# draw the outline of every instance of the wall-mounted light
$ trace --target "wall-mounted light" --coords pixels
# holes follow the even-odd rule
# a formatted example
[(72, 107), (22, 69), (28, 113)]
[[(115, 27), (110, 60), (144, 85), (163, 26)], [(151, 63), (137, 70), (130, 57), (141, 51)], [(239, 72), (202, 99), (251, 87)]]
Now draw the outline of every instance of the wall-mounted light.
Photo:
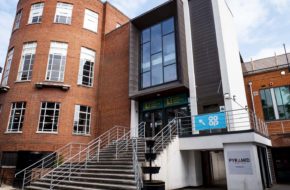
[(284, 76), (286, 75), (286, 72), (285, 71), (281, 71), (281, 75)]
[(231, 99), (231, 97), (229, 93), (225, 93), (224, 95), (224, 99), (229, 100)]
[(251, 81), (249, 81), (248, 84), (250, 86), (252, 86), (253, 82)]

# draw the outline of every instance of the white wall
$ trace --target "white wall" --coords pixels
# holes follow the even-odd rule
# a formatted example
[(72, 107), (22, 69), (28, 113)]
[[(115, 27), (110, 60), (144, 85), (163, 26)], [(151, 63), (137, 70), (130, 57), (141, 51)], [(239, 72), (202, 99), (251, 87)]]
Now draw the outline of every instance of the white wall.
[(192, 41), (192, 34), (191, 29), (190, 14), (189, 9), (188, 0), (182, 0), (183, 2), (184, 13), (185, 31), (186, 44), (187, 58), (188, 73), (189, 81), (190, 102), (191, 115), (198, 115), (197, 103), (196, 84), (194, 73), (195, 73), (194, 66), (193, 46)]
[[(247, 106), (247, 102), (244, 84), (242, 69), (240, 60), (239, 49), (236, 34), (236, 32), (234, 28), (233, 17), (227, 5), (226, 4), (225, 0), (212, 0), (216, 32), (217, 41), (219, 53), (219, 57), (221, 73), (222, 77), (223, 91), (225, 93), (229, 93), (231, 97), (236, 96), (236, 101), (244, 107)], [(241, 109), (241, 106), (240, 106), (231, 100), (226, 100), (225, 105), (227, 110), (232, 110)], [(247, 127), (250, 128), (250, 125)]]
[[(228, 189), (233, 190), (261, 190), (263, 189), (261, 176), (259, 162), (257, 150), (257, 148), (255, 144), (248, 143), (246, 144), (226, 144), (224, 147), (224, 152), (226, 169), (227, 177), (227, 185)], [(238, 175), (236, 174), (232, 174), (230, 173), (228, 161), (229, 158), (227, 153), (232, 151), (250, 151), (250, 156), (252, 167), (252, 174), (242, 174)]]
[(131, 118), (130, 116), (131, 120), (130, 125), (131, 133), (131, 137), (136, 137), (134, 136), (138, 135), (138, 129), (139, 119), (138, 102), (137, 102), (133, 100), (131, 100)]
[(198, 186), (202, 185), (202, 178), (201, 159), (200, 152), (188, 151), (179, 151), (179, 139), (177, 138), (159, 155), (154, 163), (154, 165), (161, 167), (159, 174), (153, 175), (153, 179), (165, 181), (166, 189), (169, 190), (181, 188), (189, 186)]

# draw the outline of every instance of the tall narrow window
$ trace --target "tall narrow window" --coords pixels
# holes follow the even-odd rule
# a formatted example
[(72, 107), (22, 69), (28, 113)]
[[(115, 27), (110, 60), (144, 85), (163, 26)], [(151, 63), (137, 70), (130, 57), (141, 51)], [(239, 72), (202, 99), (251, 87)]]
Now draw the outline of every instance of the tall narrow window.
[(73, 133), (76, 134), (80, 134), (85, 135), (90, 134), (90, 128), (91, 112), (91, 108), (87, 106), (76, 105), (75, 107), (74, 122), (74, 128)]
[(32, 73), (34, 61), (37, 44), (36, 42), (31, 42), (33, 43), (28, 43), (24, 44), (22, 54), (19, 70), (17, 80), (20, 81), (24, 81), (31, 80), (32, 76)]
[(93, 85), (94, 72), (95, 56), (95, 52), (89, 49), (85, 48), (81, 48), (81, 54), (80, 63), (78, 80), (78, 84), (81, 85), (92, 87)]
[(22, 10), (19, 10), (16, 15), (13, 29), (14, 30), (18, 29), (20, 27), (20, 23), (22, 15)]
[(8, 82), (9, 72), (10, 74), (10, 69), (13, 58), (14, 49), (10, 50), (8, 54), (7, 59), (6, 65), (3, 73), (2, 86), (7, 86)]
[(57, 23), (67, 24), (71, 24), (72, 19), (72, 15), (73, 5), (66, 3), (57, 3), (55, 19), (54, 22)]
[(64, 74), (66, 61), (67, 52), (68, 44), (64, 43), (54, 42), (52, 42), (50, 48), (49, 56), (48, 65), (46, 76), (46, 80), (52, 81), (63, 82), (64, 78)]
[(12, 103), (8, 127), (7, 132), (21, 132), (23, 127), (24, 118), (26, 106), (26, 103), (24, 102), (15, 102), (17, 103)]
[(39, 122), (38, 132), (57, 132), (58, 128), (59, 113), (60, 109), (60, 105), (59, 103), (51, 102), (42, 102), (41, 105), (40, 119)]
[(31, 7), (28, 23), (29, 24), (40, 23), (42, 22), (42, 18), (44, 6), (44, 3), (35, 3), (37, 4), (33, 4)]
[(90, 30), (94, 32), (97, 32), (98, 28), (98, 14), (90, 10), (86, 9), (85, 12), (84, 22), (84, 26), (82, 26), (86, 29)]
[(176, 49), (174, 19), (175, 18), (171, 18), (164, 21), (146, 29), (142, 30), (141, 45), (141, 71), (140, 75), (141, 83), (141, 88), (146, 88), (178, 80), (177, 79)]

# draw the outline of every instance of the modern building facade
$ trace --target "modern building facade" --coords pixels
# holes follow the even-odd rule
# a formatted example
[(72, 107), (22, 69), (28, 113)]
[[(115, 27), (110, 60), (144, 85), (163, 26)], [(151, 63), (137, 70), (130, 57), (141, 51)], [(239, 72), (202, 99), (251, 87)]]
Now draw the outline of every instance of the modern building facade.
[[(24, 161), (29, 155), (34, 161), (70, 142), (87, 143), (109, 129), (116, 125), (131, 127), (131, 137), (137, 137), (143, 129), (146, 138), (160, 136), (174, 122), (178, 129), (179, 137), (171, 139), (171, 144), (159, 155), (157, 161), (161, 168), (160, 174), (155, 177), (165, 181), (167, 189), (175, 189), (190, 186), (225, 186), (229, 189), (263, 189), (270, 186), (275, 181), (268, 150), (272, 146), (265, 123), (248, 109), (248, 104), (244, 82), (240, 56), (232, 21), (232, 14), (224, 0), (171, 0), (131, 20), (109, 4), (98, 1), (78, 1), (68, 0), (64, 2), (50, 1), (38, 2), (34, 0), (28, 1), (22, 0), (19, 4), (2, 80), (0, 102), (2, 108), (0, 128), (0, 150), (2, 154), (2, 165), (8, 166), (12, 174), (28, 165)], [(145, 122), (144, 127), (136, 127)]]
[(289, 140), (289, 132), (290, 128), (289, 115), (289, 99), (290, 95), (289, 88), (289, 63), (286, 55), (280, 55), (258, 60), (243, 64), (243, 68), (245, 79), (245, 83), (247, 91), (249, 106), (254, 108), (255, 112), (267, 122), (268, 127), (272, 142), (272, 152), (276, 178), (278, 183), (288, 183), (290, 169), (289, 164), (289, 149), (290, 145)]

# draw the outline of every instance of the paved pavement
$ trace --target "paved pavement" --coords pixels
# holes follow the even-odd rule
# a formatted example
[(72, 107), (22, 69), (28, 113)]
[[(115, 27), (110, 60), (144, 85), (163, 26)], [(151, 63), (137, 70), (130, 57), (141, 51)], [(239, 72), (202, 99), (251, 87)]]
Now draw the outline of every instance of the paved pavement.
[[(275, 185), (271, 188), (266, 190), (290, 190), (290, 184), (286, 185)], [(180, 190), (226, 190), (226, 188), (206, 188), (200, 187), (202, 188), (185, 188)]]

